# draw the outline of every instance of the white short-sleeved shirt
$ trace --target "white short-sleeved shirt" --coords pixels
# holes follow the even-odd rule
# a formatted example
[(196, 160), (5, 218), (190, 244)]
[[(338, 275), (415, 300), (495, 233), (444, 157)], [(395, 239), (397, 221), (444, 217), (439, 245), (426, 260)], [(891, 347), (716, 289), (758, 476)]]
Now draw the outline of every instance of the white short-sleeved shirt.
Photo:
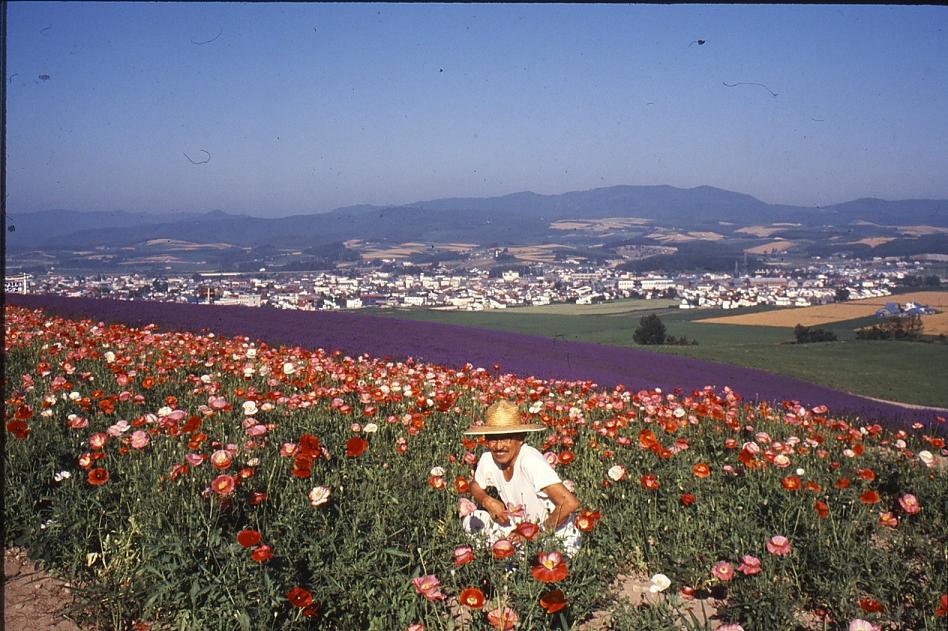
[(525, 444), (521, 448), (514, 463), (513, 475), (509, 481), (504, 478), (502, 470), (496, 465), (490, 452), (484, 452), (478, 462), (474, 477), (475, 482), (482, 488), (494, 487), (498, 490), (501, 500), (508, 504), (524, 506), (525, 519), (537, 523), (542, 523), (556, 507), (542, 490), (552, 484), (561, 482), (560, 477), (537, 449)]

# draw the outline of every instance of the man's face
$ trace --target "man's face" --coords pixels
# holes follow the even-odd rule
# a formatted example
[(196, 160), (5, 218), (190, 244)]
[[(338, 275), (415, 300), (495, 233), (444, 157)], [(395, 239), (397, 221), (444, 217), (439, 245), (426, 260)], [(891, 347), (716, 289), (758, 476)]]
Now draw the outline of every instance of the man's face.
[(515, 461), (518, 454), (523, 443), (523, 437), (519, 435), (487, 435), (485, 438), (487, 445), (495, 463), (498, 467), (505, 468)]

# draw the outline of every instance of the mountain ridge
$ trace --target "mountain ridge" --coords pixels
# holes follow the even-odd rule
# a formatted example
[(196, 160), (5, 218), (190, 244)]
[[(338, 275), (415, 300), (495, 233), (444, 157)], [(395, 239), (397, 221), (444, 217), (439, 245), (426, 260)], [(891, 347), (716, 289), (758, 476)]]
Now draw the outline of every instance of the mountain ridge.
[(634, 217), (648, 220), (651, 226), (679, 230), (727, 231), (726, 225), (742, 226), (788, 222), (807, 227), (836, 226), (860, 221), (892, 226), (923, 225), (948, 228), (948, 200), (889, 200), (867, 197), (828, 206), (808, 207), (767, 203), (747, 194), (705, 185), (685, 189), (666, 185), (620, 185), (547, 195), (524, 191), (491, 197), (448, 197), (396, 205), (356, 205), (340, 207), (324, 213), (306, 213), (273, 218), (215, 210), (203, 213), (162, 214), (55, 210), (16, 214), (15, 230), (7, 234), (7, 247), (15, 250), (81, 248), (132, 245), (159, 237), (204, 242), (228, 242), (241, 247), (267, 245), (294, 247), (359, 239), (370, 241), (443, 241), (522, 244), (546, 242), (565, 233), (550, 226), (555, 221)]

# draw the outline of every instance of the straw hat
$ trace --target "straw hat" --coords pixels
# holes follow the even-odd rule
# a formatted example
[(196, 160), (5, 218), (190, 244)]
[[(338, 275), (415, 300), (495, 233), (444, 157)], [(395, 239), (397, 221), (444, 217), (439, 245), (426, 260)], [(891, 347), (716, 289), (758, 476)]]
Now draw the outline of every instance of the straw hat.
[(518, 407), (509, 401), (501, 400), (491, 405), (485, 413), (485, 422), (481, 424), (475, 424), (463, 434), (468, 435), (489, 435), (512, 434), (542, 431), (548, 428), (541, 424), (521, 423)]

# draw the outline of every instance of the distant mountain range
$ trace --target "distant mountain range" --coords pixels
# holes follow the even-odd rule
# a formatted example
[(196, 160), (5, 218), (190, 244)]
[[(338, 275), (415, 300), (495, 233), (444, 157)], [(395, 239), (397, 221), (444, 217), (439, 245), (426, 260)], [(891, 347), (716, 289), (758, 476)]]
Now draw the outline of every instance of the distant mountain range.
[[(15, 230), (6, 232), (8, 251), (82, 249), (101, 247), (134, 247), (153, 239), (169, 239), (201, 243), (224, 243), (240, 247), (302, 248), (354, 239), (382, 242), (458, 242), (509, 245), (543, 243), (569, 236), (569, 229), (550, 225), (570, 219), (635, 218), (646, 220), (648, 226), (684, 231), (712, 231), (728, 236), (743, 227), (785, 223), (799, 224), (801, 230), (873, 225), (878, 227), (921, 226), (948, 228), (948, 200), (900, 200), (862, 199), (818, 208), (768, 204), (751, 196), (707, 186), (685, 189), (668, 186), (628, 186), (624, 185), (551, 195), (524, 192), (489, 198), (447, 198), (395, 206), (352, 205), (326, 213), (267, 218), (221, 212), (160, 214), (55, 210), (33, 213), (15, 213)], [(944, 240), (945, 232), (936, 229), (940, 242)]]

